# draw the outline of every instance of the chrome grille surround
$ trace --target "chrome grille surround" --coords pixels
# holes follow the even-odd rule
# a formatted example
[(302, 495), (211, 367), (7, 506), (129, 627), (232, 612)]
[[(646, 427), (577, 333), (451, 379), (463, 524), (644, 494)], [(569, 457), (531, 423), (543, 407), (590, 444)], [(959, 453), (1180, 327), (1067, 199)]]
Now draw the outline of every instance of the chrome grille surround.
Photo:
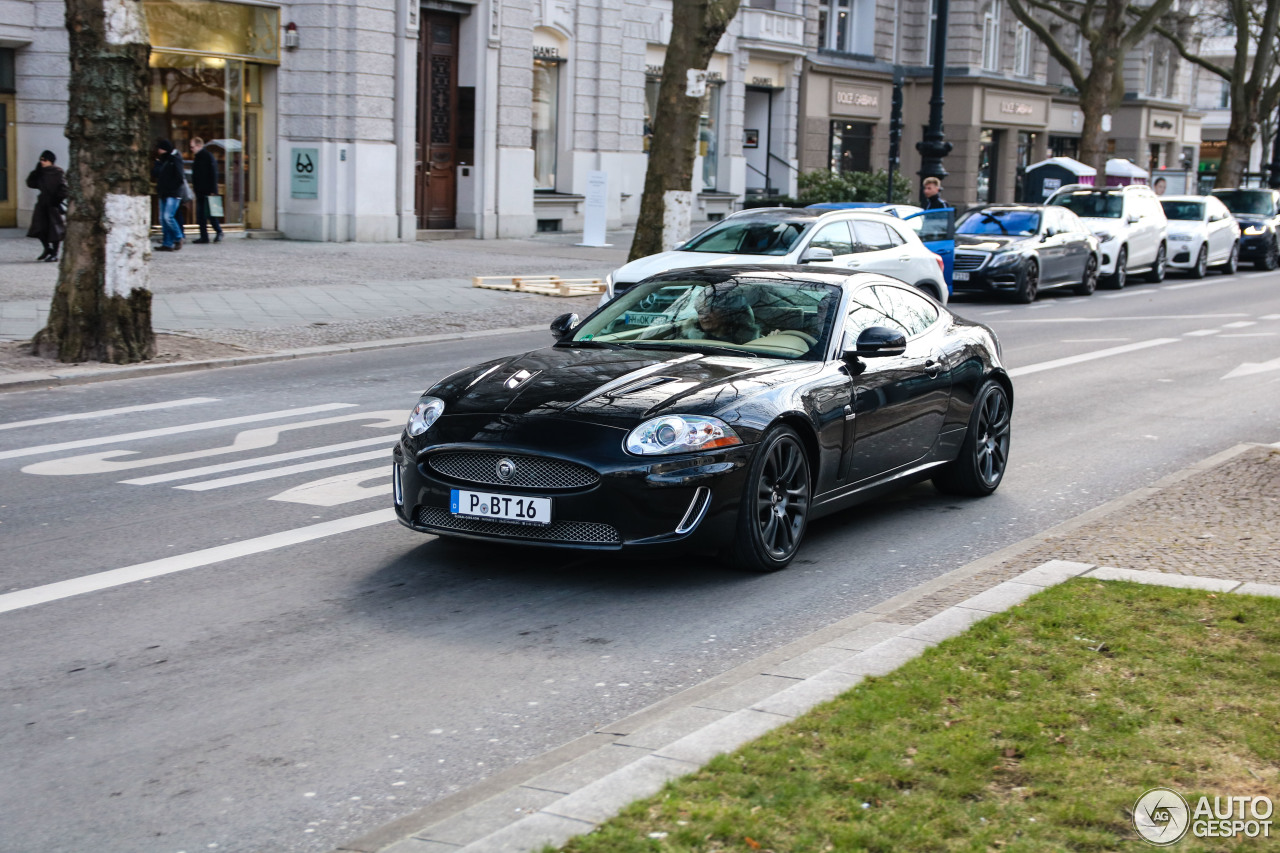
[(606, 524), (565, 520), (558, 520), (547, 526), (520, 525), (488, 520), (459, 517), (442, 508), (420, 507), (416, 518), (420, 525), (441, 530), (523, 540), (590, 545), (621, 545), (621, 537), (616, 528)]
[(979, 269), (984, 266), (990, 255), (986, 253), (957, 250), (954, 257), (953, 269), (959, 271), (970, 271)]
[[(551, 458), (487, 451), (444, 451), (428, 456), (425, 464), (435, 472), (450, 479), (489, 486), (533, 488), (547, 490), (565, 490), (589, 487), (597, 484), (600, 478), (596, 472), (583, 466)], [(498, 474), (499, 463), (505, 460), (514, 463), (514, 470), (509, 478), (504, 480)]]

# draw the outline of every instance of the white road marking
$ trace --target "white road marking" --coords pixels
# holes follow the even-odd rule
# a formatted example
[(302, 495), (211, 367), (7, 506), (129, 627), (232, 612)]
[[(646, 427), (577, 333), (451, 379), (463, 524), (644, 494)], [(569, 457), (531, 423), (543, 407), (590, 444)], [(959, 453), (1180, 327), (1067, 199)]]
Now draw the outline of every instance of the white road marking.
[(1010, 313), (1011, 309), (1002, 309), (999, 310), (983, 312), (980, 316), (994, 316), (1003, 314)]
[(1118, 315), (1103, 317), (1076, 317), (1032, 318), (1011, 319), (1003, 322), (1011, 324), (1019, 323), (1032, 324), (1071, 323), (1081, 323), (1124, 322), (1144, 320), (1158, 321), (1177, 320), (1191, 320), (1204, 321), (1248, 317), (1247, 313), (1230, 313), (1225, 314), (1163, 315)]
[(286, 476), (294, 474), (335, 467), (347, 464), (375, 459), (385, 459), (389, 464), (391, 457), (391, 446), (384, 449), (311, 462), (290, 466), (178, 486), (173, 488), (194, 491), (204, 491)]
[(286, 547), (395, 520), (394, 510), (387, 508), (339, 519), (174, 556), (0, 595), (0, 613), (7, 612), (203, 566)]
[(1235, 322), (1224, 324), (1223, 328), (1242, 328), (1254, 325), (1256, 325), (1256, 321), (1238, 321)]
[(128, 442), (150, 438), (218, 428), (246, 423), (250, 423), (355, 407), (355, 404), (338, 404), (334, 403), (277, 411), (177, 426), (43, 445), (33, 446), (0, 452), (0, 459), (16, 458), (104, 444)]
[(1280, 357), (1266, 362), (1258, 363), (1243, 363), (1222, 377), (1223, 380), (1267, 372), (1280, 370)]
[(1256, 332), (1252, 333), (1229, 333), (1221, 335), (1222, 338), (1233, 338), (1231, 339), (1242, 338), (1274, 337), (1280, 333), (1272, 332)]
[[(391, 474), (389, 466), (384, 465), (377, 468), (337, 475), (294, 487), (270, 498), (270, 500), (328, 507), (376, 497), (387, 499), (391, 494)], [(376, 481), (374, 486), (362, 486), (361, 484)]]
[(1205, 280), (1161, 286), (1160, 290), (1176, 290), (1200, 287), (1217, 284), (1220, 282), (1215, 279), (1207, 279)]
[(1020, 376), (1103, 358), (1176, 342), (1179, 339), (1160, 338), (1077, 355), (1012, 369), (1007, 372), (1013, 377)]
[(47, 417), (37, 419), (0, 424), (0, 430), (4, 430), (77, 420), (91, 419), (144, 411), (150, 411), (216, 402), (218, 398), (196, 397), (157, 403), (147, 404)]
[(396, 410), (356, 413), (240, 431), (228, 445), (158, 457), (136, 458), (136, 451), (116, 450), (55, 459), (29, 464), (22, 469), (24, 473), (52, 476), (66, 476), (112, 472), (154, 466), (266, 448), (277, 444), (282, 433), (306, 428), (370, 420), (375, 422), (365, 424), (366, 428), (382, 429), (402, 425), (409, 413)]
[(1103, 299), (1115, 299), (1126, 298), (1141, 295), (1138, 291), (1129, 290), (1124, 292), (1113, 294), (1105, 294), (1100, 297)]
[(1265, 320), (1280, 320), (1280, 314), (1272, 314), (1270, 315), (1264, 315), (1258, 319)]
[(122, 484), (148, 485), (198, 477), (265, 465), (333, 452), (377, 445), (383, 445), (390, 449), (400, 435), (394, 434), (340, 443), (237, 461), (182, 470), (121, 481)]
[(1061, 343), (1081, 344), (1090, 343), (1107, 343), (1124, 342), (1130, 340), (1127, 336), (1120, 338), (1104, 338), (1082, 339), (1063, 339)]
[(1183, 333), (1184, 336), (1189, 337), (1209, 336), (1221, 333), (1221, 329), (1216, 328), (1212, 329), (1202, 329)]

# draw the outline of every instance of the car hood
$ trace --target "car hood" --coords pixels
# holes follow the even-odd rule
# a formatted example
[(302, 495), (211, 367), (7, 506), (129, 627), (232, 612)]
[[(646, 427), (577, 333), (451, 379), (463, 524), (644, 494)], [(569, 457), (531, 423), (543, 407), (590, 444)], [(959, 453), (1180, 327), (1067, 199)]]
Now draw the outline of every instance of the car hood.
[(1234, 217), (1241, 226), (1252, 225), (1258, 225), (1265, 226), (1271, 221), (1271, 217), (1253, 214), (1233, 214)]
[(680, 351), (551, 347), (470, 368), (448, 378), (426, 392), (445, 401), (445, 414), (489, 414), (559, 416), (628, 428), (644, 418), (675, 411), (686, 414), (715, 414), (732, 408), (745, 397), (819, 367), (816, 363)]
[(727, 265), (779, 265), (791, 263), (789, 255), (775, 256), (732, 254), (722, 254), (682, 251), (675, 250), (652, 255), (627, 263), (613, 273), (615, 283), (633, 284), (654, 275), (676, 269), (696, 267)]
[(996, 252), (1006, 248), (1014, 247), (1031, 242), (1033, 238), (1019, 235), (996, 235), (956, 234), (955, 239), (956, 247)]

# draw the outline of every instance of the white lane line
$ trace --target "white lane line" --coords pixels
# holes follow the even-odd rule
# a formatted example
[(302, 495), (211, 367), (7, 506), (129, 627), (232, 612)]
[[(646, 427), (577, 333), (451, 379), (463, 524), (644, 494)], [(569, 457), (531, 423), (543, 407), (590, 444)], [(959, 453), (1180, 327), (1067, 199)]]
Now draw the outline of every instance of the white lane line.
[(1145, 320), (1156, 321), (1179, 320), (1189, 320), (1204, 321), (1246, 317), (1251, 316), (1245, 313), (1230, 313), (1224, 314), (1162, 315), (1118, 315), (1102, 317), (1079, 317), (1031, 318), (1011, 319), (1003, 322), (1010, 324), (1092, 323), (1113, 322), (1124, 322)]
[(164, 409), (214, 402), (219, 398), (195, 397), (157, 403), (139, 405), (88, 412), (61, 415), (23, 421), (4, 423), (0, 424), (0, 430), (4, 430), (77, 420), (105, 417), (121, 414)]
[(391, 446), (383, 449), (279, 468), (178, 486), (173, 488), (195, 491), (204, 491), (286, 476), (375, 459), (383, 459), (389, 462), (391, 458)]
[(121, 481), (122, 484), (148, 485), (198, 477), (265, 465), (332, 452), (370, 446), (381, 445), (391, 449), (399, 435), (389, 435), (328, 445), (319, 447), (247, 459), (238, 461), (187, 469), (161, 474)]
[(1002, 309), (999, 310), (983, 312), (980, 316), (994, 316), (1003, 314), (1010, 313), (1011, 309)]
[(1125, 292), (1113, 294), (1105, 294), (1100, 297), (1103, 299), (1115, 299), (1126, 298), (1141, 295), (1138, 291), (1134, 291), (1130, 290)]
[(1186, 337), (1194, 337), (1209, 336), (1222, 333), (1220, 328), (1215, 328), (1213, 329), (1203, 329), (1182, 333)]
[(70, 449), (133, 441), (156, 437), (211, 429), (242, 424), (355, 407), (356, 404), (342, 404), (334, 403), (258, 414), (197, 423), (87, 439), (21, 448), (0, 452), (0, 459), (24, 457)]
[(1160, 288), (1162, 290), (1176, 290), (1201, 287), (1218, 284), (1220, 282), (1215, 279), (1207, 279), (1202, 281), (1165, 285)]
[(1265, 315), (1260, 317), (1259, 319), (1264, 320), (1280, 320), (1280, 314), (1272, 314), (1270, 315)]
[(1222, 338), (1247, 338), (1270, 337), (1275, 337), (1280, 333), (1272, 332), (1255, 332), (1253, 333), (1230, 333), (1221, 335)]
[(1015, 377), (1103, 358), (1176, 342), (1179, 339), (1161, 338), (1121, 346), (1039, 363), (1009, 370), (1009, 375)]
[(1239, 321), (1235, 322), (1224, 324), (1223, 328), (1229, 329), (1250, 327), (1248, 326), (1256, 325), (1256, 321)]
[(1081, 339), (1063, 339), (1060, 343), (1078, 344), (1101, 343), (1111, 343), (1124, 342), (1130, 340), (1127, 336), (1120, 338), (1103, 338)]
[(383, 509), (370, 512), (179, 555), (0, 595), (0, 613), (7, 612), (160, 576), (294, 545), (391, 521), (395, 518), (394, 509)]

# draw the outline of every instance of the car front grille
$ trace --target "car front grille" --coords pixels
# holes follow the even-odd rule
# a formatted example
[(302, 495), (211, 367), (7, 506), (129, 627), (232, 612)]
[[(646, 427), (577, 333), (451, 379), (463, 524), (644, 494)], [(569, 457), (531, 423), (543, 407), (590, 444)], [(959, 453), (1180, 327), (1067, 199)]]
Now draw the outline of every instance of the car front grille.
[(969, 271), (976, 270), (983, 266), (989, 256), (985, 253), (977, 252), (969, 252), (956, 250), (953, 265), (953, 270), (964, 271)]
[(529, 526), (455, 516), (445, 509), (430, 507), (420, 507), (417, 518), (419, 525), (441, 530), (523, 540), (588, 545), (621, 545), (621, 538), (617, 529), (610, 525), (598, 523), (564, 520), (558, 520), (547, 526)]
[[(532, 488), (548, 490), (564, 490), (588, 487), (599, 483), (599, 475), (590, 469), (580, 465), (549, 458), (484, 451), (445, 451), (429, 457), (425, 463), (436, 473), (455, 480), (485, 485)], [(510, 463), (510, 475), (505, 480), (499, 476), (499, 466), (504, 460)]]

